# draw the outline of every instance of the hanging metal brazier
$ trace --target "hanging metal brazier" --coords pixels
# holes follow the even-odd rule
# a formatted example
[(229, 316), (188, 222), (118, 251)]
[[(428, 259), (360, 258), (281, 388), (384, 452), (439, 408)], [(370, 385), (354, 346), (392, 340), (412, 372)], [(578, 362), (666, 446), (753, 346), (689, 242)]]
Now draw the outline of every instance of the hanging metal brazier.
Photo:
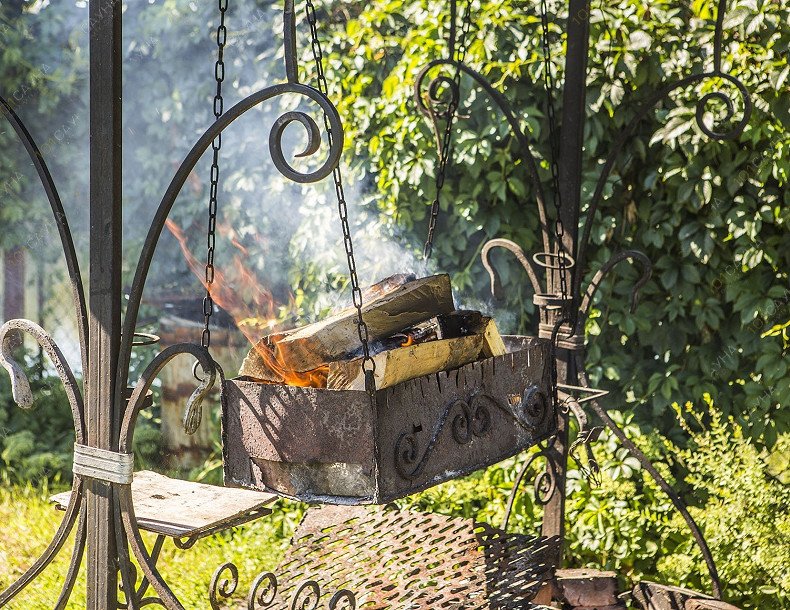
[(223, 412), (223, 456), (226, 484), (268, 490), (305, 501), (349, 504), (384, 503), (487, 466), (511, 456), (549, 436), (556, 426), (550, 394), (550, 342), (529, 337), (510, 337), (507, 342), (510, 353), (465, 365), (458, 369), (425, 376), (376, 391), (373, 403), (364, 390), (331, 390), (259, 383), (241, 377), (225, 382), (226, 403)]

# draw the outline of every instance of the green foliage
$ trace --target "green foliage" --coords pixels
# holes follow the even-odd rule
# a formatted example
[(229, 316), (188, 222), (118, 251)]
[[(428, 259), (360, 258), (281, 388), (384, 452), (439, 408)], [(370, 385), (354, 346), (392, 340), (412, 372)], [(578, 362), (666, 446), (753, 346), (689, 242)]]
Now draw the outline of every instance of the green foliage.
[(9, 377), (3, 373), (0, 377), (0, 482), (5, 485), (31, 483), (37, 485), (44, 481), (70, 480), (71, 463), (74, 439), (74, 429), (66, 396), (58, 378), (45, 374), (29, 376), (35, 400), (34, 406), (29, 410), (21, 410), (12, 400)]
[[(703, 528), (707, 539), (717, 555), (721, 577), (731, 598), (744, 607), (777, 608), (790, 607), (790, 486), (771, 475), (770, 456), (758, 450), (744, 434), (740, 425), (722, 415), (707, 398), (707, 411), (695, 412), (690, 404), (686, 405), (688, 419), (696, 431), (686, 425), (693, 437), (689, 448), (682, 450), (670, 446), (688, 471), (686, 479), (702, 502), (692, 510), (693, 516)], [(688, 541), (679, 545), (658, 562), (658, 570), (668, 579), (698, 583), (699, 552)], [(781, 435), (772, 455), (790, 458), (790, 435)], [(674, 515), (672, 525), (676, 528), (681, 526), (679, 516)]]
[[(716, 3), (699, 0), (689, 3), (620, 1), (593, 5), (582, 205), (589, 206), (603, 159), (614, 154), (614, 168), (604, 185), (602, 202), (592, 225), (587, 280), (614, 252), (631, 247), (645, 252), (654, 263), (654, 275), (642, 291), (641, 306), (630, 315), (628, 294), (637, 276), (634, 269), (623, 268), (600, 290), (588, 328), (588, 369), (595, 382), (618, 393), (628, 404), (646, 403), (640, 419), (672, 427), (671, 402), (710, 393), (743, 424), (749, 435), (770, 444), (790, 425), (790, 411), (778, 407), (790, 403), (790, 370), (782, 337), (762, 332), (787, 320), (789, 251), (783, 244), (787, 241), (790, 101), (790, 67), (785, 51), (790, 45), (790, 8), (786, 3), (748, 0), (727, 3), (722, 69), (743, 81), (755, 106), (742, 135), (732, 141), (714, 141), (703, 134), (694, 117), (700, 97), (721, 90), (733, 98), (735, 116), (729, 121), (714, 98), (703, 107), (705, 124), (719, 131), (728, 131), (743, 115), (744, 97), (726, 80), (708, 78), (677, 90), (639, 120), (619, 153), (612, 145), (653, 91), (684, 76), (710, 69)], [(380, 0), (355, 4), (335, 26), (328, 78), (346, 121), (350, 162), (368, 181), (370, 193), (388, 224), (404, 228), (412, 244), (424, 236), (427, 209), (434, 195), (435, 140), (412, 98), (416, 75), (431, 60), (446, 57), (447, 3), (424, 0)], [(455, 129), (454, 165), (447, 176), (436, 256), (438, 267), (451, 271), (457, 288), (479, 296), (486, 292), (488, 279), (476, 258), (482, 241), (496, 236), (514, 239), (529, 253), (540, 250), (534, 188), (529, 184), (516, 141), (484, 92), (464, 78), (463, 119)], [(538, 3), (475, 1), (467, 64), (483, 73), (510, 101), (532, 141), (544, 186), (549, 185), (545, 96), (543, 92)], [(513, 261), (501, 262), (507, 300), (502, 310), (521, 312), (517, 331), (532, 328), (525, 316), (533, 309), (522, 289), (525, 277)], [(551, 15), (553, 66), (561, 82), (564, 14)]]
[[(734, 419), (726, 417), (709, 402), (704, 410), (696, 411), (689, 402), (683, 414), (694, 423), (693, 429), (681, 419), (690, 436), (687, 449), (656, 433), (644, 434), (631, 418), (613, 410), (610, 415), (674, 486), (680, 489), (710, 546), (724, 586), (726, 599), (745, 609), (776, 609), (790, 607), (790, 574), (790, 488), (769, 473), (770, 455), (757, 449)], [(600, 486), (591, 484), (573, 460), (567, 477), (566, 560), (571, 566), (616, 570), (626, 586), (644, 578), (681, 585), (705, 592), (710, 586), (704, 561), (686, 525), (669, 500), (635, 458), (629, 456), (611, 433), (605, 431), (593, 449), (601, 468)], [(448, 482), (402, 502), (403, 505), (500, 524), (515, 474), (527, 456), (522, 456), (461, 480)], [(509, 524), (512, 530), (534, 534), (542, 515), (529, 484), (538, 473), (539, 461), (529, 471)], [(782, 435), (772, 455), (790, 457), (790, 435)], [(674, 471), (683, 473), (676, 481)]]

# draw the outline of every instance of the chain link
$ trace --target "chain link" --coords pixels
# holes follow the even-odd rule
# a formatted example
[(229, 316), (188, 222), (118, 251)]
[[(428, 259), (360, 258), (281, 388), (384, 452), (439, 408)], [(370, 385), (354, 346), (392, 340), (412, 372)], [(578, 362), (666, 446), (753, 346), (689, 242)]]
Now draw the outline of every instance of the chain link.
[[(206, 292), (203, 303), (204, 326), (201, 338), (201, 345), (206, 349), (210, 348), (211, 338), (210, 322), (214, 307), (214, 303), (211, 292), (215, 274), (214, 262), (218, 201), (219, 169), (219, 156), (222, 143), (222, 137), (221, 132), (212, 142), (212, 163), (210, 173), (209, 209), (207, 233), (207, 252), (205, 270), (205, 280)], [(225, 18), (228, 7), (228, 0), (218, 0), (220, 23), (216, 31), (217, 57), (214, 68), (214, 75), (216, 83), (216, 91), (213, 102), (213, 110), (216, 122), (224, 112), (224, 100), (222, 94), (222, 87), (225, 76), (224, 50), (227, 39), (227, 29), (225, 23)]]
[(561, 296), (564, 304), (568, 296), (566, 257), (564, 246), (564, 239), (565, 233), (561, 215), (562, 205), (560, 189), (559, 164), (559, 135), (557, 127), (554, 100), (554, 87), (549, 36), (550, 36), (547, 0), (541, 0), (542, 50), (544, 65), (544, 86), (547, 98), (549, 130), (550, 134), (550, 164), (552, 179), (553, 201), (556, 213), (555, 230), (557, 263)]
[(456, 65), (451, 94), (451, 99), (446, 110), (443, 114), (446, 121), (439, 153), (439, 163), (435, 178), (435, 197), (431, 207), (429, 220), (428, 233), (423, 252), (424, 259), (429, 259), (432, 253), (436, 227), (440, 209), (440, 198), (445, 182), (446, 170), (451, 158), (453, 126), (460, 102), (460, 89), (461, 71), (460, 66), (465, 60), (467, 49), (468, 36), (471, 28), (471, 0), (467, 1), (458, 43), (455, 47), (453, 59)]
[[(370, 353), (370, 344), (369, 330), (362, 313), (362, 291), (359, 284), (348, 214), (348, 209), (344, 190), (342, 173), (339, 164), (333, 170), (333, 179), (342, 229), (344, 248), (346, 254), (352, 290), (352, 296), (353, 304), (357, 312), (357, 329), (363, 352), (362, 368), (365, 373), (366, 383), (366, 390), (370, 396), (371, 401), (375, 401), (375, 362)], [(325, 74), (323, 52), (318, 34), (316, 10), (312, 0), (306, 0), (306, 16), (310, 27), (311, 39), (311, 47), (316, 69), (317, 88), (320, 93), (328, 97), (328, 85)], [(324, 113), (324, 122), (329, 146), (332, 146), (334, 136), (328, 116)]]

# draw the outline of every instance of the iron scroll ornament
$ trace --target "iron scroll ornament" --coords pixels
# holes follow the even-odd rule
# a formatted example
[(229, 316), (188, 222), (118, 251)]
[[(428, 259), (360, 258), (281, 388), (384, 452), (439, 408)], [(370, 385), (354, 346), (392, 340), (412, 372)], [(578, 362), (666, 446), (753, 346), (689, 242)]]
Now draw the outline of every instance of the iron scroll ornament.
[(233, 122), (249, 110), (271, 99), (290, 94), (304, 97), (316, 104), (326, 116), (333, 134), (333, 141), (326, 158), (320, 167), (309, 173), (299, 173), (284, 162), (282, 147), (282, 137), (285, 126), (296, 121), (304, 126), (308, 135), (307, 148), (299, 155), (307, 156), (317, 151), (319, 142), (316, 137), (320, 130), (312, 117), (300, 112), (288, 112), (281, 116), (275, 123), (270, 134), (269, 144), (272, 157), (279, 170), (288, 178), (303, 183), (318, 181), (330, 175), (339, 162), (344, 143), (342, 122), (334, 105), (322, 94), (311, 86), (292, 82), (267, 87), (247, 97), (228, 110), (208, 128), (188, 153), (173, 177), (160, 203), (149, 230), (140, 255), (128, 301), (124, 321), (119, 361), (117, 382), (125, 386), (127, 373), (130, 364), (132, 347), (130, 337), (136, 325), (143, 291), (158, 242), (170, 212), (190, 173), (213, 140)]
[[(176, 172), (158, 208), (141, 254), (125, 317), (117, 376), (119, 389), (126, 387), (134, 333), (143, 290), (155, 249), (166, 219), (189, 174), (214, 138), (249, 109), (282, 95), (301, 95), (316, 104), (326, 115), (333, 131), (334, 141), (323, 164), (311, 173), (298, 173), (282, 158), (282, 134), (287, 124), (297, 121), (306, 129), (309, 142), (303, 156), (317, 153), (315, 121), (305, 113), (282, 115), (270, 133), (269, 146), (279, 171), (298, 182), (316, 181), (328, 176), (339, 161), (343, 145), (342, 124), (335, 108), (324, 95), (311, 87), (298, 83), (294, 39), (289, 30), (293, 25), (293, 0), (286, 0), (286, 38), (285, 53), (287, 82), (262, 89), (239, 102), (201, 136)], [(129, 555), (129, 546), (160, 597), (138, 603), (133, 597), (127, 600), (129, 609), (153, 603), (172, 609), (183, 608), (159, 575), (142, 543), (136, 523), (129, 485), (112, 484), (120, 492), (115, 495), (115, 517), (121, 579), (125, 591), (134, 591), (135, 573)], [(0, 98), (3, 114), (12, 126), (26, 149), (43, 185), (58, 228), (72, 286), (82, 350), (83, 369), (87, 371), (85, 346), (87, 313), (79, 269), (69, 228), (58, 193), (41, 154), (30, 134), (5, 100)], [(0, 606), (4, 605), (29, 584), (52, 560), (76, 525), (76, 539), (69, 568), (55, 608), (64, 608), (74, 585), (83, 554), (86, 536), (85, 512), (82, 508), (84, 484), (81, 475), (75, 475), (70, 499), (64, 519), (52, 541), (39, 559), (11, 587), (0, 593)], [(197, 393), (207, 391), (218, 371), (208, 352), (196, 345), (179, 345), (164, 351), (148, 366), (127, 406), (120, 390), (115, 396), (116, 412), (124, 414), (124, 433), (115, 446), (120, 451), (129, 450), (135, 422), (144, 405), (147, 389), (143, 389), (168, 362), (180, 354), (187, 354), (199, 361), (208, 381)], [(645, 113), (662, 97), (679, 87), (707, 78), (718, 77), (732, 82), (744, 97), (746, 109), (742, 121), (731, 132), (718, 132), (703, 123), (704, 108), (713, 100), (723, 101), (731, 116), (734, 110), (731, 99), (721, 92), (710, 93), (699, 100), (696, 116), (703, 132), (716, 139), (736, 136), (749, 119), (751, 103), (748, 93), (739, 81), (721, 71), (722, 26), (726, 1), (719, 0), (713, 71), (689, 77), (658, 92), (644, 108)], [(4, 347), (9, 330), (20, 330), (32, 335), (52, 359), (66, 388), (74, 420), (76, 442), (81, 442), (85, 436), (82, 400), (72, 374), (56, 345), (42, 329), (26, 321), (11, 321), (0, 327), (0, 345)], [(24, 373), (7, 349), (0, 350), (0, 363), (8, 369), (17, 385), (17, 397), (22, 407), (26, 405)], [(584, 253), (591, 223), (601, 194), (597, 194), (592, 201), (586, 220), (580, 254)], [(598, 184), (605, 183), (617, 153), (613, 149)], [(490, 93), (492, 89), (483, 76), (461, 67)], [(420, 467), (430, 454), (431, 445), (418, 461), (415, 441), (413, 463)], [(519, 128), (516, 132), (525, 155), (530, 148)], [(191, 403), (193, 413), (200, 413), (198, 394)], [(626, 128), (618, 142), (624, 143), (635, 124)], [(543, 198), (540, 183), (535, 185), (541, 211)], [(474, 434), (474, 428), (481, 429), (472, 412), (472, 426), (465, 428)], [(508, 102), (500, 95), (494, 99), (499, 104)], [(577, 268), (577, 280), (581, 281), (581, 263)], [(459, 416), (468, 418), (467, 411), (463, 409)], [(542, 211), (541, 225), (547, 224)]]
[(548, 397), (536, 386), (530, 386), (519, 396), (515, 396), (507, 406), (488, 394), (481, 392), (474, 395), (468, 400), (454, 399), (447, 404), (434, 424), (429, 441), (421, 453), (418, 436), (423, 426), (412, 425), (411, 430), (401, 432), (394, 445), (394, 465), (399, 476), (406, 480), (413, 480), (421, 476), (426, 467), (435, 448), (439, 442), (443, 431), (452, 415), (451, 436), (459, 446), (467, 445), (476, 437), (480, 438), (491, 432), (493, 419), (490, 406), (500, 411), (511, 421), (529, 433), (535, 433), (546, 420), (550, 412)]
[[(33, 398), (28, 380), (24, 371), (13, 355), (8, 333), (20, 331), (30, 335), (46, 353), (54, 365), (65, 391), (71, 409), (75, 433), (75, 442), (81, 444), (85, 442), (86, 436), (83, 401), (74, 375), (61, 351), (50, 336), (41, 327), (27, 320), (11, 320), (0, 326), (0, 363), (11, 377), (13, 399), (23, 410), (33, 407)], [(86, 527), (85, 512), (82, 508), (83, 500), (83, 481), (80, 475), (74, 474), (71, 496), (62, 521), (51, 542), (30, 568), (4, 591), (0, 592), (0, 608), (8, 603), (45, 569), (59, 552), (77, 523), (77, 530), (72, 557), (65, 580), (55, 606), (56, 610), (64, 608), (75, 584), (79, 565), (82, 559), (86, 537)]]
[[(427, 79), (434, 68), (452, 68), (461, 72), (472, 78), (489, 96), (500, 109), (520, 147), (521, 158), (535, 192), (539, 220), (545, 250), (550, 251), (549, 231), (546, 213), (545, 194), (538, 172), (536, 159), (527, 134), (522, 128), (514, 111), (507, 98), (494, 88), (483, 75), (463, 63), (448, 59), (438, 59), (430, 62), (421, 70), (416, 79), (414, 89), (414, 100), (420, 112), (429, 119), (438, 146), (441, 147), (440, 130), (438, 122), (444, 115), (444, 108), (451, 104), (459, 108), (461, 92), (450, 77), (441, 73)], [(447, 93), (442, 92), (449, 92), (450, 99), (446, 99)]]

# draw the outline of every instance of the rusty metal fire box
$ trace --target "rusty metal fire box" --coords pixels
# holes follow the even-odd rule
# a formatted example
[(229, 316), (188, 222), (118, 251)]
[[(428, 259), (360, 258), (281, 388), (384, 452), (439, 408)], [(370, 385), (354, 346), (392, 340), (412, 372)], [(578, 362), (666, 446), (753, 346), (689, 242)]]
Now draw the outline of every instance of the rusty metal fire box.
[(305, 501), (341, 504), (381, 504), (470, 473), (517, 454), (553, 433), (557, 424), (551, 399), (550, 342), (530, 337), (511, 337), (507, 354), (468, 364), (460, 368), (421, 377), (377, 391), (374, 407), (365, 391), (316, 389), (255, 382), (240, 377), (226, 382), (222, 437), (225, 484), (264, 490)]

